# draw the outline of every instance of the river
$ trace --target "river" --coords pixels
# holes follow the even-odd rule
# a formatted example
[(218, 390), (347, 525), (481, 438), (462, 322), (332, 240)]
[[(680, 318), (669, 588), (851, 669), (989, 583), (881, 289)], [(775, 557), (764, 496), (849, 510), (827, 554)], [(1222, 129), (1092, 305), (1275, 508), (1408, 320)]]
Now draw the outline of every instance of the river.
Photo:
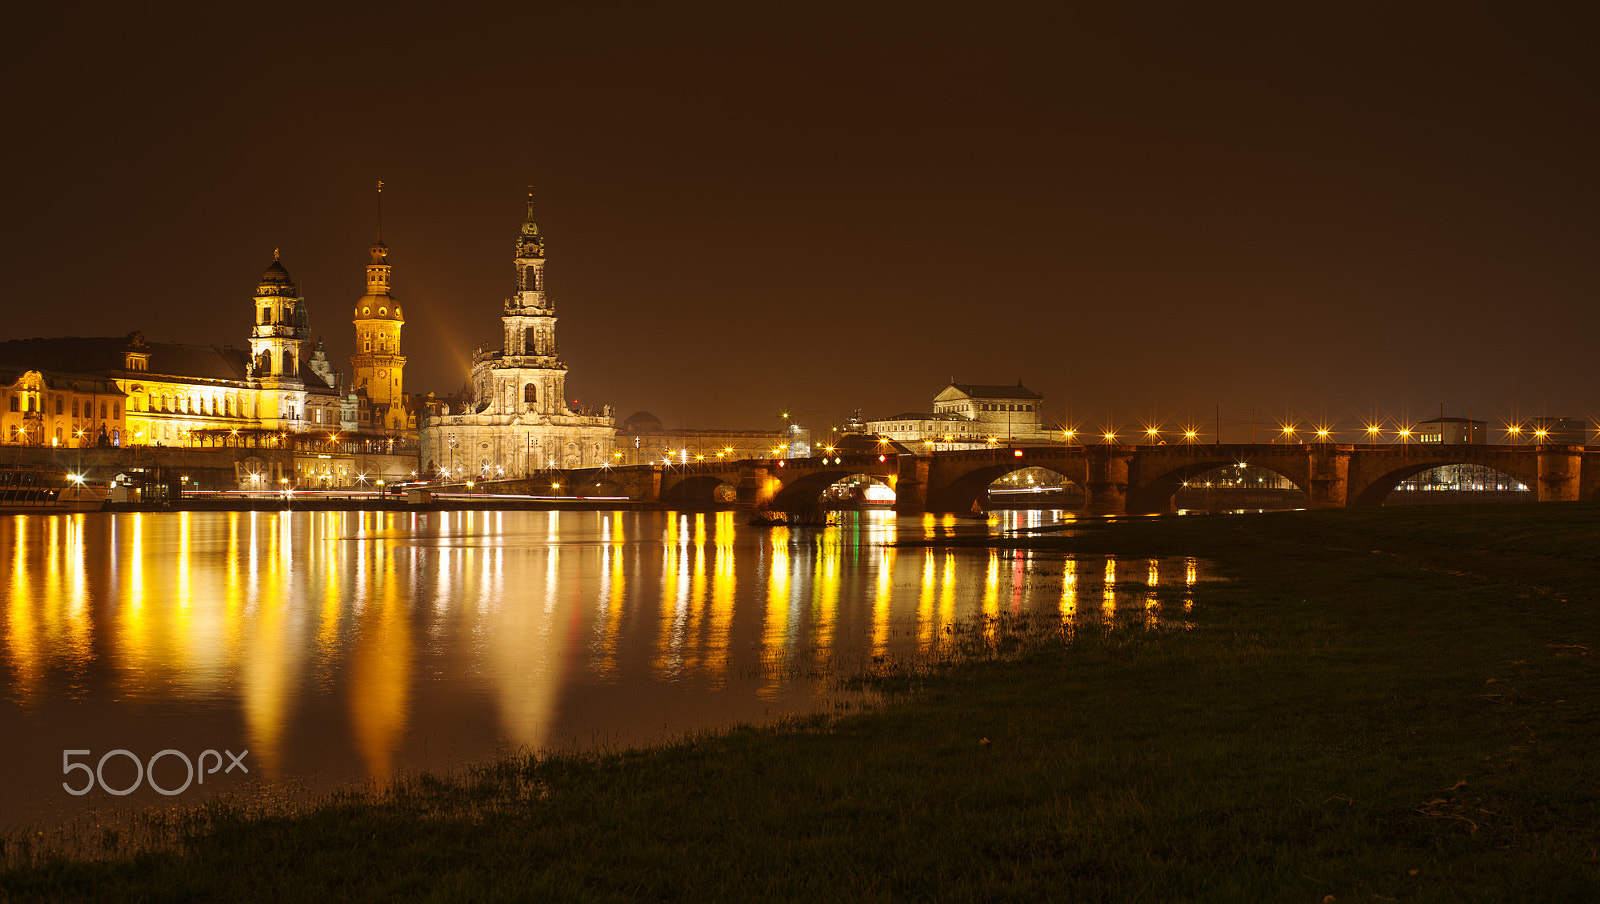
[(954, 620), (1009, 610), (1081, 621), (1132, 608), (1151, 620), (1166, 618), (1150, 589), (1196, 582), (1194, 560), (1079, 559), (1059, 553), (887, 546), (894, 540), (1032, 527), (1064, 517), (1058, 512), (1002, 512), (988, 524), (947, 517), (849, 513), (827, 528), (752, 528), (734, 513), (472, 512), (311, 512), (12, 515), (0, 519), (0, 781), (0, 829), (100, 808), (159, 804), (266, 782), (324, 789), (421, 770), (446, 770), (522, 749), (616, 747), (833, 706), (841, 697), (832, 680), (880, 657), (905, 657), (930, 649)]

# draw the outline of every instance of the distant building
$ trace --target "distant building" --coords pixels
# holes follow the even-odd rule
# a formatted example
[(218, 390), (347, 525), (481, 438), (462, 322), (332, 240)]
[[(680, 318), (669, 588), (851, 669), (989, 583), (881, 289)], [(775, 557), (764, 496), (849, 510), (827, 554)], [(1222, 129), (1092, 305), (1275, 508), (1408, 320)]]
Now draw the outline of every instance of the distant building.
[(1523, 436), (1525, 441), (1553, 444), (1580, 445), (1588, 445), (1594, 434), (1594, 429), (1586, 419), (1569, 417), (1538, 417), (1533, 419), (1524, 427)]
[(1015, 386), (951, 383), (933, 398), (933, 412), (909, 412), (864, 422), (866, 431), (912, 448), (931, 446), (936, 449), (986, 445), (992, 442), (1016, 444), (1040, 444), (1060, 442), (1060, 435), (1043, 421), (1043, 396), (1025, 387), (1019, 381)]
[(534, 219), (530, 194), (526, 221), (522, 226), (515, 253), (516, 291), (503, 305), (503, 349), (497, 352), (482, 347), (475, 353), (471, 376), (474, 397), (465, 411), (445, 412), (427, 419), (419, 431), (424, 470), (444, 473), (446, 479), (469, 476), (489, 478), (526, 476), (543, 469), (597, 466), (614, 461), (615, 425), (608, 405), (599, 412), (570, 410), (564, 393), (567, 368), (559, 358), (555, 338), (556, 312), (545, 291), (545, 242)]
[(939, 449), (986, 445), (987, 434), (981, 426), (963, 415), (926, 412), (903, 412), (880, 419), (866, 422), (868, 432), (911, 448), (931, 442)]
[[(626, 418), (617, 429), (615, 461), (619, 464), (683, 463), (711, 460), (735, 460), (789, 457), (791, 439), (781, 431), (666, 428), (657, 417), (647, 411), (639, 411)], [(797, 438), (809, 453), (809, 432), (800, 427)]]
[(1483, 444), (1487, 437), (1486, 422), (1462, 418), (1451, 418), (1441, 417), (1419, 422), (1413, 428), (1413, 437), (1418, 443), (1433, 444)]

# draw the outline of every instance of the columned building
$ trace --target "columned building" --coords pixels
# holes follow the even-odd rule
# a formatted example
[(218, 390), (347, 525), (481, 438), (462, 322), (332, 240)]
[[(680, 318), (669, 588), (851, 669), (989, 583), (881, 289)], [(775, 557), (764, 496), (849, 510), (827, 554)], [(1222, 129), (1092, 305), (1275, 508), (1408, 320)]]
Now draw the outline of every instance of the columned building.
[(422, 467), (444, 472), (446, 479), (461, 477), (522, 477), (542, 470), (597, 466), (613, 461), (615, 425), (607, 405), (600, 413), (570, 410), (565, 397), (566, 366), (559, 357), (555, 336), (556, 314), (545, 288), (545, 245), (534, 217), (530, 193), (527, 218), (521, 228), (514, 255), (515, 291), (502, 307), (503, 345), (500, 351), (481, 349), (474, 355), (471, 379), (475, 397), (468, 410), (429, 418), (420, 431)]

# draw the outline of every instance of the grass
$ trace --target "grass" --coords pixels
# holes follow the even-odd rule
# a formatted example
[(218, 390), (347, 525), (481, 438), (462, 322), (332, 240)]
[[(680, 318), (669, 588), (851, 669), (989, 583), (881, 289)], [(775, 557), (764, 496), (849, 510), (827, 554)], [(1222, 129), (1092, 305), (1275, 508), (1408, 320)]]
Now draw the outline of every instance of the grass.
[(883, 665), (853, 681), (885, 690), (895, 702), (873, 712), (802, 719), (773, 728), (740, 727), (648, 750), (505, 760), (458, 777), (414, 777), (381, 796), (339, 795), (285, 816), (215, 807), (189, 817), (177, 846), (97, 863), (30, 854), (0, 873), (0, 898), (472, 900), (873, 900), (1424, 901), (1593, 900), (1600, 896), (1600, 780), (1594, 767), (1600, 726), (1600, 506), (1544, 504), (1139, 520), (1004, 542), (1077, 554), (1188, 555), (1208, 558), (1229, 581), (1199, 586), (1188, 630), (1077, 626), (1024, 617), (964, 625), (942, 658)]

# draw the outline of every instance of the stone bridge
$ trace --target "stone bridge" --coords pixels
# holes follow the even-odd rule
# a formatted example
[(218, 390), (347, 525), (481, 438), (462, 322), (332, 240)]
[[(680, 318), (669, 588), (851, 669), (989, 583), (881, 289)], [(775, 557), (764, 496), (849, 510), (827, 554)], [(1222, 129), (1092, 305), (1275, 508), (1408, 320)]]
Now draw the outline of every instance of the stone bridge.
[(567, 495), (626, 495), (632, 500), (679, 508), (711, 507), (725, 501), (730, 489), (741, 506), (796, 510), (812, 507), (826, 487), (851, 475), (865, 474), (886, 482), (895, 492), (897, 512), (960, 512), (970, 510), (994, 480), (1019, 469), (1037, 467), (1053, 470), (1084, 489), (1089, 514), (1155, 513), (1173, 510), (1175, 493), (1190, 479), (1217, 468), (1246, 464), (1277, 472), (1306, 494), (1310, 508), (1378, 506), (1402, 480), (1436, 467), (1459, 464), (1480, 465), (1505, 474), (1530, 488), (1538, 501), (1600, 500), (1600, 449), (1561, 445), (1357, 445), (1309, 443), (1291, 444), (1029, 446), (908, 454), (862, 454), (796, 459), (764, 459), (596, 468), (552, 473), (562, 477), (542, 484), (561, 483)]

